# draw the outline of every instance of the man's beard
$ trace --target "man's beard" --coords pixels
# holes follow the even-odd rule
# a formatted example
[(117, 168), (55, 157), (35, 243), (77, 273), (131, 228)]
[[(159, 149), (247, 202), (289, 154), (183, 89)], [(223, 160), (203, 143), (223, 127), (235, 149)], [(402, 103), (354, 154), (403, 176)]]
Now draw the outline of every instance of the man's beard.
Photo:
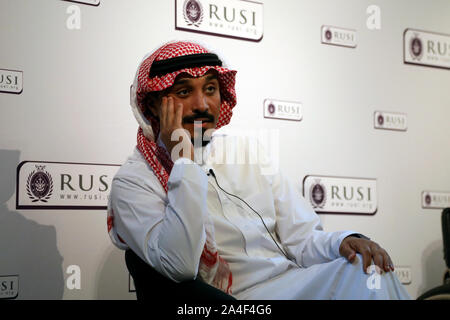
[[(183, 124), (192, 123), (194, 124), (194, 135), (191, 139), (192, 144), (196, 147), (202, 146), (203, 147), (207, 145), (210, 141), (211, 136), (210, 134), (205, 137), (205, 133), (206, 129), (202, 127), (197, 127), (195, 125), (196, 121), (199, 124), (206, 122), (209, 122), (214, 123), (214, 116), (207, 111), (209, 110), (206, 110), (202, 112), (198, 111), (195, 111), (193, 115), (186, 116), (182, 119)], [(201, 128), (201, 137), (199, 137), (199, 141), (195, 145), (195, 137), (199, 135), (200, 135), (200, 128)], [(207, 119), (205, 120), (198, 120), (196, 119)]]
[[(211, 135), (209, 134), (205, 135), (205, 133), (207, 129), (203, 128), (201, 128), (201, 137), (197, 137), (196, 134), (196, 132), (200, 131), (198, 129), (194, 129), (194, 137), (191, 138), (191, 141), (195, 148), (196, 147), (200, 146), (205, 147), (209, 143), (211, 139)], [(197, 143), (197, 144), (194, 143), (198, 142)], [(196, 131), (197, 130), (199, 131)], [(199, 141), (196, 141), (197, 140)]]

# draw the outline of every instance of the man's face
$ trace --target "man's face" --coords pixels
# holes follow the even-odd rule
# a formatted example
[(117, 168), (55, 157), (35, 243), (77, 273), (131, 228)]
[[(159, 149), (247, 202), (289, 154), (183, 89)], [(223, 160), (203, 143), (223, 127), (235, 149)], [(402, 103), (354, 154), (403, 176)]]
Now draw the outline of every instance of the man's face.
[(183, 108), (182, 117), (182, 127), (188, 131), (192, 139), (194, 138), (194, 121), (202, 121), (202, 130), (203, 132), (209, 129), (214, 129), (218, 120), (221, 102), (220, 89), (216, 70), (209, 70), (204, 76), (195, 78), (186, 73), (178, 75), (172, 87), (168, 88), (163, 95), (174, 99), (174, 106), (176, 111), (178, 104), (182, 104)]

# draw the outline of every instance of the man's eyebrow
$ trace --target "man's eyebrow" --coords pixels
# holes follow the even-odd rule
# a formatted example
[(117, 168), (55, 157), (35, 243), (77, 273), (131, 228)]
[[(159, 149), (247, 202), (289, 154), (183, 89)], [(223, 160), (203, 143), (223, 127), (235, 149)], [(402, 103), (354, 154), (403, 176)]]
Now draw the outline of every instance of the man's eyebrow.
[(209, 74), (206, 78), (206, 81), (209, 81), (214, 79), (218, 80), (218, 78), (216, 74), (212, 73), (213, 74)]
[[(173, 86), (177, 86), (184, 85), (188, 84), (191, 78), (181, 78), (176, 80), (175, 81), (173, 85)], [(205, 81), (218, 80), (218, 78), (216, 74), (210, 74), (206, 77)]]
[(174, 86), (187, 84), (189, 81), (189, 80), (185, 78), (181, 78), (181, 79), (176, 80), (173, 85)]

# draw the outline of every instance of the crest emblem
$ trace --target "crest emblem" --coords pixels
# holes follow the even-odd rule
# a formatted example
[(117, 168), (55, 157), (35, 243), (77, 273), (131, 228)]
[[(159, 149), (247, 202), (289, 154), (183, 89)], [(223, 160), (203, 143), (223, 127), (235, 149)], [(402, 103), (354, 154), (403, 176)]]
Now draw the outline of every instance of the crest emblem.
[(325, 31), (325, 38), (327, 41), (331, 41), (332, 35), (332, 33), (329, 29)]
[(423, 53), (423, 47), (422, 40), (419, 38), (417, 33), (415, 33), (414, 37), (410, 40), (409, 47), (411, 56), (413, 60), (421, 60)]
[(427, 193), (425, 196), (424, 201), (425, 199), (425, 204), (429, 206), (430, 205), (432, 200), (430, 195)]
[(384, 118), (383, 115), (379, 114), (377, 118), (378, 124), (381, 126), (383, 126), (384, 122)]
[(47, 202), (50, 198), (53, 192), (53, 181), (51, 176), (46, 170), (44, 172), (45, 166), (40, 165), (36, 165), (36, 170), (33, 170), (28, 177), (26, 187), (27, 193), (32, 202), (36, 202), (40, 201), (43, 202)]
[(311, 185), (309, 194), (310, 196), (310, 200), (313, 206), (313, 208), (323, 208), (326, 202), (326, 190), (325, 186), (321, 183), (320, 179), (316, 179), (315, 183)]
[(196, 0), (186, 0), (184, 3), (183, 13), (186, 23), (190, 26), (194, 25), (195, 27), (199, 27), (202, 22), (203, 18), (203, 10), (202, 6), (200, 2)]
[(268, 106), (268, 110), (270, 114), (274, 114), (275, 112), (275, 107), (273, 103), (270, 103)]

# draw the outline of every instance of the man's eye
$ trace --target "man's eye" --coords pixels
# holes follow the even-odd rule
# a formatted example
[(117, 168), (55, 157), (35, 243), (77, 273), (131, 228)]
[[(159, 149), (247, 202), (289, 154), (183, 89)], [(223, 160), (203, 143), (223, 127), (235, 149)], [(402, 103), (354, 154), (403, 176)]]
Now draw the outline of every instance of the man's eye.
[(208, 92), (215, 92), (216, 88), (215, 86), (208, 86), (207, 89)]
[(180, 90), (176, 93), (181, 96), (186, 95), (188, 94), (188, 90), (186, 89), (182, 89), (184, 90)]

